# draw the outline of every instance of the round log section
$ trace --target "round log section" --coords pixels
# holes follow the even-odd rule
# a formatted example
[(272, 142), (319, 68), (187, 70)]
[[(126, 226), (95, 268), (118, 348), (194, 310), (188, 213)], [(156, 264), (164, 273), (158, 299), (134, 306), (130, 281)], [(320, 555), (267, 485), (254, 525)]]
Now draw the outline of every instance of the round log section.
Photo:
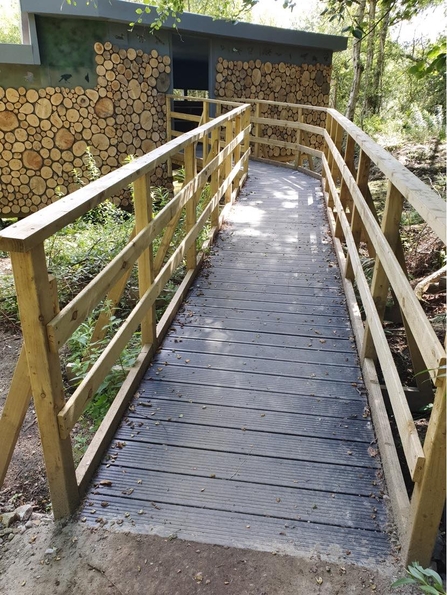
[[(322, 64), (304, 64), (298, 65), (284, 62), (274, 63), (269, 61), (263, 62), (259, 60), (246, 62), (230, 60), (219, 57), (215, 66), (215, 97), (223, 99), (259, 99), (286, 103), (290, 106), (276, 107), (269, 107), (265, 104), (260, 106), (261, 117), (297, 121), (299, 111), (290, 104), (304, 104), (318, 106), (329, 106), (329, 86), (331, 68)], [(296, 141), (296, 131), (273, 125), (261, 125), (260, 132), (262, 137), (292, 143)], [(286, 161), (292, 159), (293, 153), (290, 149), (264, 145), (263, 150), (265, 157)], [(303, 110), (303, 122), (324, 127), (325, 113), (311, 110)], [(314, 148), (322, 149), (323, 139), (318, 135), (310, 135), (302, 141)]]
[[(102, 176), (121, 165), (128, 156), (139, 156), (166, 142), (166, 105), (165, 94), (171, 86), (171, 58), (154, 50), (146, 54), (142, 50), (119, 48), (110, 42), (98, 43), (94, 44), (97, 79), (95, 89), (86, 89), (80, 86), (73, 88), (58, 86), (36, 89), (0, 88), (0, 214), (4, 217), (23, 217), (45, 206), (66, 193), (77, 189), (76, 181), (79, 177), (87, 184), (87, 151), (92, 155)], [(158, 186), (167, 184), (167, 169), (159, 166), (152, 176), (151, 183)], [(130, 193), (123, 193), (114, 200), (126, 208), (132, 208)]]

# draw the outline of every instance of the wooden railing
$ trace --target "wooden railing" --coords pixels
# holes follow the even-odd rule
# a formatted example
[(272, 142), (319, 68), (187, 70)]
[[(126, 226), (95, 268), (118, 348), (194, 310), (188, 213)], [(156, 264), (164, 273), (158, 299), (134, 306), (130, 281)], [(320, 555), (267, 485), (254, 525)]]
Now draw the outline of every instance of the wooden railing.
[[(335, 110), (328, 108), (323, 161), (323, 184), (339, 261), (349, 305), (378, 441), (395, 518), (399, 528), (406, 560), (416, 560), (425, 565), (429, 564), (445, 501), (445, 351), (412, 288), (407, 275), (401, 237), (401, 217), (406, 200), (416, 210), (429, 228), (445, 243), (446, 239), (446, 203), (361, 130)], [(392, 298), (399, 307), (413, 361), (413, 370), (417, 379), (423, 377), (434, 402), (425, 441), (421, 444), (402, 383), (395, 365), (383, 324), (387, 300)], [(414, 488), (409, 500), (378, 378), (379, 370), (386, 387), (391, 409)], [(376, 212), (368, 184), (372, 163), (382, 172), (387, 184), (385, 207), (381, 218)], [(365, 275), (359, 250), (360, 246), (375, 263), (371, 281)]]
[[(284, 166), (303, 170), (303, 156), (307, 159), (306, 173), (321, 178), (350, 313), (354, 329), (387, 484), (406, 559), (429, 564), (445, 501), (445, 414), (446, 356), (445, 351), (410, 284), (406, 270), (405, 255), (401, 238), (401, 216), (406, 200), (442, 242), (446, 242), (446, 203), (441, 198), (362, 131), (335, 110), (313, 106), (246, 99), (231, 99), (232, 104), (242, 102), (251, 105), (251, 134), (252, 156), (266, 161), (285, 161)], [(384, 325), (385, 307), (389, 298), (393, 299), (401, 315), (418, 390), (416, 403), (410, 403), (395, 364)], [(369, 187), (370, 171), (373, 163), (380, 172), (387, 186), (385, 209), (381, 218), (377, 214)], [(429, 402), (433, 403), (428, 429), (423, 445), (418, 435), (411, 410)], [(410, 478), (414, 484), (410, 500), (395, 442), (400, 442)], [(272, 138), (268, 131), (270, 127), (297, 134), (293, 142)], [(367, 278), (361, 262), (367, 256), (375, 262), (372, 279)], [(325, 113), (325, 128), (308, 123), (304, 119)], [(280, 147), (287, 154), (267, 157), (262, 147)], [(310, 134), (325, 140), (322, 150), (309, 147)], [(202, 116), (195, 116), (197, 122), (209, 116), (208, 100), (204, 100)], [(218, 101), (216, 114), (230, 107)], [(390, 418), (395, 421), (397, 434), (396, 439), (391, 428)], [(282, 118), (285, 109), (293, 120)], [(276, 117), (262, 117), (266, 113), (274, 113)], [(314, 167), (313, 158), (320, 162), (318, 168)]]
[[(208, 224), (211, 229), (207, 238), (210, 243), (247, 176), (249, 149), (249, 107), (240, 105), (212, 121), (158, 148), (4, 230), (0, 235), (0, 249), (10, 251), (24, 342), (0, 422), (0, 485), (4, 479), (32, 394), (39, 426), (54, 516), (58, 518), (71, 514), (75, 509), (107, 445), (155, 350), (165, 334), (197, 271), (203, 256), (197, 239)], [(59, 311), (56, 283), (48, 275), (44, 241), (108, 198), (113, 196), (132, 183), (134, 188), (135, 229), (126, 247), (71, 301)], [(74, 332), (104, 299), (112, 300), (115, 310), (135, 262), (138, 266), (139, 300), (70, 398), (65, 399), (59, 351)], [(138, 328), (141, 329), (141, 351), (80, 463), (75, 470), (70, 435), (80, 416)], [(157, 215), (153, 218), (150, 179), (152, 171), (180, 152), (184, 154), (185, 180), (183, 187)], [(161, 319), (156, 321), (155, 301), (173, 274), (185, 260), (187, 272)], [(209, 150), (201, 171), (197, 173), (196, 147), (206, 136)], [(185, 220), (182, 240), (173, 245), (172, 239), (182, 212)], [(210, 199), (198, 209), (199, 197), (208, 182)], [(100, 333), (105, 323), (105, 312), (101, 312), (95, 333)], [(156, 255), (152, 247), (157, 237), (161, 237)], [(223, 133), (228, 142), (220, 142)]]
[[(321, 139), (322, 146), (324, 128), (311, 124), (307, 120), (313, 121), (315, 115), (325, 114), (326, 109), (318, 106), (298, 105), (263, 100), (243, 99), (236, 98), (226, 101), (184, 96), (167, 95), (167, 105), (168, 139), (180, 136), (184, 133), (175, 129), (175, 124), (188, 122), (191, 126), (198, 126), (219, 116), (223, 112), (243, 103), (251, 105), (251, 121), (250, 144), (252, 148), (251, 158), (281, 163), (286, 167), (292, 167), (299, 170), (304, 168), (307, 174), (315, 171), (314, 159), (322, 160), (322, 150), (312, 147), (310, 142), (313, 135)], [(196, 107), (201, 103), (200, 114), (184, 112), (174, 109), (176, 103), (185, 105), (192, 104)], [(203, 142), (203, 157), (205, 160), (209, 149), (209, 142)], [(182, 164), (182, 155), (177, 155), (172, 160), (178, 164)], [(278, 131), (277, 135), (268, 132), (272, 126)], [(275, 112), (279, 117), (267, 116), (270, 111)], [(227, 142), (224, 136), (221, 142)], [(280, 139), (287, 136), (289, 140)]]
[[(55, 516), (64, 516), (74, 509), (132, 393), (197, 270), (196, 238), (207, 220), (211, 219), (212, 236), (223, 218), (218, 209), (221, 196), (230, 205), (246, 176), (250, 143), (256, 158), (272, 161), (272, 156), (262, 151), (263, 146), (280, 148), (272, 155), (288, 167), (302, 169), (307, 160), (306, 172), (321, 179), (361, 362), (389, 494), (402, 541), (405, 559), (429, 564), (445, 499), (445, 352), (407, 278), (400, 226), (401, 214), (406, 200), (444, 243), (446, 234), (446, 203), (351, 122), (330, 108), (240, 99), (228, 102), (204, 100), (201, 114), (183, 114), (172, 109), (173, 96), (167, 96), (167, 135), (174, 140), (1, 233), (0, 248), (11, 251), (26, 349), (21, 355), (0, 425), (7, 448), (0, 452), (0, 480), (5, 471), (32, 392), (35, 400)], [(59, 312), (53, 282), (48, 279), (43, 241), (131, 182), (135, 185), (136, 236), (84, 291)], [(137, 259), (139, 271), (140, 301), (73, 396), (65, 403), (62, 387), (58, 349), (105, 295), (110, 294)], [(69, 436), (74, 424), (136, 328), (141, 324), (144, 348), (77, 470), (74, 469)], [(419, 389), (434, 402), (424, 443), (419, 439), (405, 391), (395, 365), (384, 326), (385, 305), (391, 296), (400, 311)], [(185, 166), (185, 186), (156, 217), (152, 220), (148, 174), (158, 165), (177, 161)], [(182, 259), (186, 258), (188, 273), (163, 318), (155, 327), (154, 301)], [(377, 214), (369, 187), (371, 164), (380, 170), (388, 186), (383, 216)], [(414, 489), (409, 499), (381, 384), (385, 385), (397, 431)], [(182, 208), (186, 210), (187, 229), (183, 242), (165, 259)], [(197, 194), (211, 176), (211, 200), (196, 222)], [(191, 122), (199, 127), (184, 134), (171, 129), (173, 119)], [(363, 269), (361, 253), (375, 260), (374, 273), (369, 281)], [(295, 135), (294, 140), (272, 139), (268, 131), (272, 126)], [(309, 115), (325, 113), (325, 127), (309, 123)], [(165, 229), (157, 255), (152, 254), (153, 239)], [(311, 136), (325, 140), (322, 150), (310, 147)], [(194, 148), (198, 142), (202, 146), (199, 160)], [(285, 109), (292, 113), (291, 120), (281, 117)], [(203, 171), (195, 172), (199, 161)], [(278, 117), (264, 117), (269, 112)]]

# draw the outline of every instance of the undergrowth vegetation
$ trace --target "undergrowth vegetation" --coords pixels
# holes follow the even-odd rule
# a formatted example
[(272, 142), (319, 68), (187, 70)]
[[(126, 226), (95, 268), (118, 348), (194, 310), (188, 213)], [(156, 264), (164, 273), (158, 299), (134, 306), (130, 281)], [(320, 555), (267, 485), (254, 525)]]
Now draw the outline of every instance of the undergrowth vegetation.
[[(127, 244), (135, 223), (134, 216), (107, 200), (74, 222), (55, 234), (45, 242), (48, 270), (56, 278), (60, 309), (69, 303)], [(76, 330), (61, 351), (61, 358), (67, 398), (73, 393), (93, 366), (124, 320), (136, 304), (139, 298), (137, 267), (135, 264), (119, 304), (113, 305), (105, 300)], [(80, 460), (94, 432), (98, 427), (141, 349), (140, 333), (136, 332), (112, 369), (100, 386), (74, 430), (73, 439), (76, 462)], [(0, 278), (0, 315), (8, 324), (19, 327), (20, 319), (12, 274), (2, 274)], [(157, 322), (160, 319), (185, 275), (186, 268), (183, 263), (175, 272), (156, 301)], [(73, 171), (73, 175), (80, 187), (100, 176), (93, 155), (88, 151), (85, 157), (86, 171)], [(173, 196), (166, 188), (157, 187), (152, 189), (153, 216), (163, 209)], [(185, 236), (185, 214), (182, 213), (165, 260), (169, 257)], [(210, 199), (209, 186), (206, 186), (198, 200), (197, 215), (201, 214)], [(174, 179), (176, 190), (180, 189), (184, 181), (184, 169), (175, 171)], [(98, 313), (108, 311), (109, 317), (104, 327), (98, 330)], [(206, 239), (209, 229), (208, 224), (198, 237), (198, 246)], [(159, 236), (153, 243), (154, 254), (156, 254), (161, 241)]]

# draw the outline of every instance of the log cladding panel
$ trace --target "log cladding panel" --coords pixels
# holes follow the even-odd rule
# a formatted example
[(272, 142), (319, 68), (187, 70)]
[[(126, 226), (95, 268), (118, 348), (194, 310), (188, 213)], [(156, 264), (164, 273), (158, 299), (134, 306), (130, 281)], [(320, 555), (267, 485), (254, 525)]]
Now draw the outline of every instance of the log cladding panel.
[[(89, 146), (99, 169), (103, 175), (122, 164), (127, 155), (139, 156), (166, 142), (166, 107), (164, 94), (170, 85), (171, 60), (169, 56), (160, 54), (154, 49), (148, 53), (131, 48), (123, 50), (109, 42), (103, 44), (98, 42), (94, 46), (97, 68), (97, 85), (93, 90), (77, 86), (72, 88), (59, 86), (38, 89), (12, 88), (0, 88), (0, 215), (4, 217), (22, 217), (43, 207), (58, 198), (79, 188), (79, 179), (87, 183), (86, 151)], [(167, 185), (167, 169), (159, 166), (150, 180), (155, 185)], [(130, 195), (124, 192), (115, 200), (125, 207), (130, 206)]]
[[(218, 57), (215, 68), (215, 95), (217, 99), (244, 98), (284, 102), (290, 104), (298, 103), (325, 107), (329, 105), (329, 97), (331, 66), (323, 63), (303, 63), (299, 65), (283, 61), (278, 62), (255, 60), (229, 60), (223, 57)], [(270, 108), (266, 105), (261, 105), (261, 117), (298, 121), (298, 110), (291, 107)], [(261, 125), (261, 137), (290, 142), (296, 141), (296, 131), (292, 130), (288, 131), (281, 127)], [(325, 113), (309, 110), (303, 110), (303, 122), (324, 127)], [(292, 155), (292, 151), (283, 148), (264, 146), (264, 153), (266, 157), (281, 159)], [(323, 141), (321, 136), (309, 135), (307, 141), (303, 138), (304, 143), (321, 150)]]

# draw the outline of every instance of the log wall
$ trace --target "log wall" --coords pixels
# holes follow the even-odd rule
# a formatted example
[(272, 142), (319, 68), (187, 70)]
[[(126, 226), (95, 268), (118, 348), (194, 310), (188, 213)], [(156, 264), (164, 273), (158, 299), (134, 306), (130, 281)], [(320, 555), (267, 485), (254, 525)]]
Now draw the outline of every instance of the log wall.
[[(40, 88), (0, 88), (0, 215), (6, 217), (24, 216), (79, 188), (78, 178), (87, 183), (85, 156), (89, 146), (102, 176), (121, 164), (128, 155), (140, 156), (166, 141), (166, 107), (165, 94), (170, 86), (171, 59), (169, 55), (162, 55), (155, 49), (147, 53), (140, 49), (124, 49), (107, 42), (94, 44), (97, 81), (95, 88), (60, 86)], [(157, 185), (166, 184), (167, 174), (165, 169), (158, 167), (151, 182)], [(116, 199), (124, 206), (129, 206), (129, 196), (124, 193)]]
[[(329, 101), (331, 66), (324, 63), (304, 63), (298, 64), (284, 61), (240, 60), (232, 60), (221, 56), (217, 60), (215, 67), (215, 96), (219, 99), (239, 98), (260, 99), (297, 104), (303, 104), (328, 107)], [(298, 110), (291, 107), (272, 108), (261, 104), (260, 115), (264, 117), (298, 121)], [(296, 141), (296, 131), (273, 126), (261, 126), (261, 137), (290, 142)], [(324, 127), (325, 114), (319, 111), (303, 110), (303, 122)], [(292, 151), (277, 147), (265, 148), (266, 157), (285, 158), (292, 155)], [(306, 143), (314, 148), (321, 149), (323, 141), (320, 135), (310, 135)]]

